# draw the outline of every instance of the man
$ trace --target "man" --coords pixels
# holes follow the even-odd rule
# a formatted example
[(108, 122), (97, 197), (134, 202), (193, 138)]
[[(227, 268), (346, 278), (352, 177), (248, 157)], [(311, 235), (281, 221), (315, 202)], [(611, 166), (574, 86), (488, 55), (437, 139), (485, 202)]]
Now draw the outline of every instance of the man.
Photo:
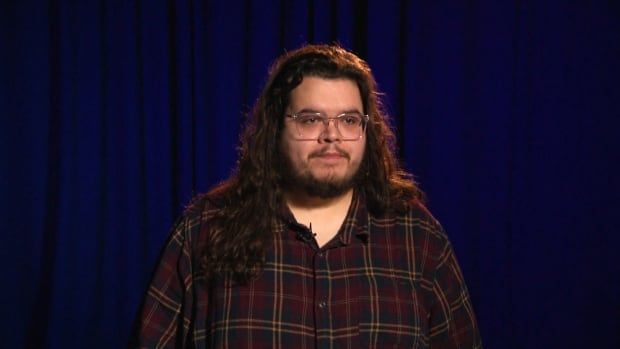
[(208, 193), (195, 199), (173, 230), (143, 305), (136, 338), (138, 347), (255, 348), (481, 348), (480, 339), (468, 292), (451, 246), (440, 225), (423, 206), (420, 189), (399, 166), (393, 150), (394, 136), (382, 111), (374, 79), (366, 63), (355, 55), (337, 46), (310, 45), (286, 54), (276, 61), (242, 136), (239, 161), (235, 173)]

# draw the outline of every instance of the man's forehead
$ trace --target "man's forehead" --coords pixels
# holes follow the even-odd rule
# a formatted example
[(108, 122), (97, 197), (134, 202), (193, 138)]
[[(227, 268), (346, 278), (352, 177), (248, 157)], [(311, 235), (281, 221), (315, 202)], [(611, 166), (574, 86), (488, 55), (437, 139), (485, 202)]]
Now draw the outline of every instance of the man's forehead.
[(328, 78), (308, 76), (296, 88), (291, 91), (288, 102), (288, 106), (294, 106), (298, 111), (302, 110), (320, 112), (337, 112), (341, 113), (348, 112), (362, 112), (363, 102), (360, 90), (355, 81), (345, 78)]
[(293, 88), (290, 92), (293, 93), (302, 89), (310, 87), (317, 90), (323, 90), (328, 88), (332, 88), (339, 87), (335, 90), (346, 89), (350, 89), (353, 85), (361, 97), (361, 90), (356, 80), (346, 77), (326, 77), (314, 75), (305, 75), (300, 81), (298, 85)]

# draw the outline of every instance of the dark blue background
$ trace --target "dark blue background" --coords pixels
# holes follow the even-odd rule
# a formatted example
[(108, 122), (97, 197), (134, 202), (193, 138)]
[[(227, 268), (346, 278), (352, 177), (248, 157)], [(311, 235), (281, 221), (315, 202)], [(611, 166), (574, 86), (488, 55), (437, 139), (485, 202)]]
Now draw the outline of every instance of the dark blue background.
[(0, 67), (0, 190), (2, 279), (0, 345), (7, 348), (108, 348), (124, 346), (159, 251), (173, 221), (194, 193), (204, 191), (229, 174), (235, 163), (238, 132), (263, 83), (270, 63), (282, 52), (309, 42), (338, 42), (367, 59), (373, 69), (399, 137), (399, 151), (406, 167), (412, 171), (429, 197), (429, 206), (451, 237), (465, 274), (486, 348), (620, 348), (619, 160), (620, 146), (620, 6), (617, 1), (366, 1), (66, 1), (3, 1), (0, 7), (1, 44)]

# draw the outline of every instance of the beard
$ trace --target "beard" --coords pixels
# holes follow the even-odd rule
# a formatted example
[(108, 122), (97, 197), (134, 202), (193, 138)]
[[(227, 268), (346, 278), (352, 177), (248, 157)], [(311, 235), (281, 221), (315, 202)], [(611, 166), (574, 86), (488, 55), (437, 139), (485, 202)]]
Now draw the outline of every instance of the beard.
[[(292, 162), (286, 154), (280, 154), (281, 164), (281, 175), (285, 189), (296, 191), (300, 191), (309, 196), (324, 199), (334, 198), (344, 194), (351, 189), (357, 186), (363, 179), (362, 167), (359, 163), (352, 173), (348, 173), (339, 178), (334, 174), (330, 174), (323, 178), (317, 178), (312, 172), (308, 165), (303, 168), (297, 168)], [(323, 151), (318, 151), (309, 155), (309, 158), (320, 156)], [(345, 158), (350, 159), (350, 155), (342, 151), (338, 150)]]

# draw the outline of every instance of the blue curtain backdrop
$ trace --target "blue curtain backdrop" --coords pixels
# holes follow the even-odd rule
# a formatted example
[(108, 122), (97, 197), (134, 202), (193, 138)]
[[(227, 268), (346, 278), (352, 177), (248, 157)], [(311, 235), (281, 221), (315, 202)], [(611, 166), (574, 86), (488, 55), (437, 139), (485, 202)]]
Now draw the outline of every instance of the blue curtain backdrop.
[(375, 73), (399, 137), (399, 152), (407, 168), (414, 172), (429, 198), (429, 205), (451, 237), (467, 280), (486, 348), (620, 348), (620, 237), (618, 225), (620, 197), (620, 6), (617, 1), (373, 1), (239, 1), (85, 1), (2, 1), (1, 9), (0, 108), (1, 262), (2, 267), (0, 345), (5, 348), (123, 348), (158, 254), (172, 224), (190, 198), (227, 176), (235, 164), (238, 132), (263, 83), (270, 62), (285, 50), (307, 43), (337, 41), (368, 60)]

